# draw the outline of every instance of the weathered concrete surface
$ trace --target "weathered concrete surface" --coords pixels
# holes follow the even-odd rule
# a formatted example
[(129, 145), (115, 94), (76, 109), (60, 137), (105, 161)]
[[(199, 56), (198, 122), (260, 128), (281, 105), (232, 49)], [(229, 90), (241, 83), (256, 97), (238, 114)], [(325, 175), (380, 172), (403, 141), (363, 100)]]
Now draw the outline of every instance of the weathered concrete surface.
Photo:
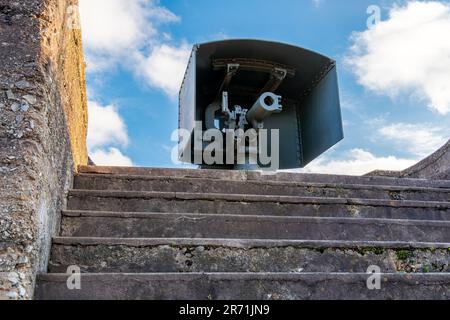
[(379, 170), (369, 173), (368, 176), (379, 176), (399, 178), (415, 178), (439, 180), (450, 180), (450, 139), (446, 144), (434, 153), (429, 156), (415, 165), (403, 171), (387, 171)]
[(77, 174), (74, 180), (74, 188), (84, 190), (104, 190), (150, 191), (173, 192), (206, 193), (222, 193), (272, 195), (314, 197), (349, 198), (381, 199), (392, 200), (450, 201), (450, 188), (437, 188), (413, 186), (378, 185), (333, 183), (296, 182), (286, 181), (236, 180), (224, 179), (198, 178), (147, 176), (115, 175)]
[(124, 212), (153, 212), (176, 213), (203, 213), (226, 214), (253, 215), (300, 216), (327, 217), (357, 217), (432, 220), (450, 220), (450, 202), (412, 201), (333, 198), (270, 196), (264, 195), (200, 194), (173, 192), (132, 192), (110, 191), (73, 190), (69, 194), (67, 208), (71, 210), (105, 211)]
[(407, 272), (417, 273), (424, 272), (450, 272), (450, 256), (448, 252), (450, 244), (430, 243), (418, 244), (412, 249), (409, 243), (389, 242), (287, 241), (262, 240), (180, 239), (161, 238), (157, 239), (55, 238), (49, 268), (51, 273), (65, 273), (69, 266), (79, 265), (82, 273), (109, 273), (113, 272), (126, 273), (181, 272), (280, 272), (293, 273), (316, 272), (366, 272), (369, 266), (378, 265), (384, 273)]
[[(446, 197), (449, 181), (316, 175), (280, 174), (269, 176), (254, 172), (200, 171), (170, 169), (82, 167), (82, 171), (100, 171), (96, 174), (82, 172), (68, 196), (68, 209), (63, 211), (60, 237), (54, 238), (52, 254), (49, 270), (54, 273), (40, 276), (37, 291), (38, 299), (422, 299), (448, 299), (450, 292), (450, 243), (450, 203)], [(376, 265), (383, 274), (382, 290), (369, 290), (366, 285), (368, 267)], [(67, 282), (67, 267), (76, 265), (81, 271), (81, 290), (67, 290)]]
[(410, 178), (397, 179), (389, 176), (353, 176), (339, 175), (317, 174), (307, 174), (287, 172), (278, 172), (273, 174), (256, 171), (240, 171), (218, 170), (175, 169), (155, 168), (123, 167), (82, 166), (80, 166), (78, 172), (80, 173), (104, 175), (111, 174), (125, 176), (148, 176), (171, 177), (219, 179), (238, 181), (269, 181), (290, 182), (325, 183), (365, 185), (402, 186), (417, 187), (450, 188), (450, 181), (446, 180), (433, 180)]
[(302, 274), (280, 273), (220, 273), (214, 274), (208, 273), (202, 274), (196, 273), (130, 274), (81, 274), (81, 290), (68, 290), (67, 285), (68, 274), (52, 274), (40, 276), (37, 288), (37, 298), (50, 300), (55, 299), (136, 299), (177, 300), (181, 299), (200, 300), (214, 299), (225, 300), (235, 299), (254, 300), (260, 300), (355, 299), (359, 300), (370, 299), (379, 299), (396, 300), (403, 299), (420, 300), (425, 299), (448, 300), (450, 295), (450, 274), (446, 273), (438, 274), (383, 274), (381, 278), (381, 290), (368, 290), (367, 285), (368, 275), (359, 273), (314, 273)]
[(240, 239), (294, 239), (317, 240), (356, 240), (381, 241), (450, 242), (450, 221), (417, 221), (382, 219), (348, 218), (287, 217), (208, 214), (171, 214), (167, 213), (141, 214), (90, 212), (92, 213), (75, 213), (71, 215), (65, 215), (62, 220), (61, 231), (61, 236), (90, 237), (151, 238), (217, 238)]
[(439, 179), (446, 179), (450, 180), (450, 139), (444, 146), (437, 151), (414, 166), (405, 170), (401, 173), (401, 177), (416, 178)]
[(83, 60), (80, 30), (68, 28), (68, 6), (76, 4), (76, 0), (36, 0), (20, 1), (0, 0), (0, 194), (0, 298), (25, 299), (32, 298), (35, 274), (46, 269), (51, 237), (56, 232), (61, 208), (75, 165), (88, 163), (85, 142), (87, 123)]

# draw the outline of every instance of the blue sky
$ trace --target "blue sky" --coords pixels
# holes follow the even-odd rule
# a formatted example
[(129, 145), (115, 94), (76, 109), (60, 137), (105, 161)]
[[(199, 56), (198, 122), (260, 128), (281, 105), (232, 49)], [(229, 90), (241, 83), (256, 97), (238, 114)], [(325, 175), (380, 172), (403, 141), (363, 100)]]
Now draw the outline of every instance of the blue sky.
[[(345, 136), (343, 141), (304, 170), (310, 172), (361, 174), (376, 169), (403, 169), (416, 162), (446, 142), (450, 136), (450, 45), (443, 41), (450, 33), (450, 7), (447, 1), (418, 2), (414, 1), (288, 0), (269, 1), (249, 0), (216, 1), (212, 0), (81, 0), (80, 8), (87, 65), (87, 78), (90, 116), (89, 151), (97, 164), (161, 167), (173, 167), (170, 154), (174, 143), (170, 137), (178, 124), (177, 91), (192, 44), (222, 39), (249, 38), (280, 41), (311, 49), (337, 60)], [(378, 5), (382, 20), (368, 29), (368, 19), (372, 16), (366, 11), (370, 5)], [(436, 59), (442, 68), (436, 68)]]

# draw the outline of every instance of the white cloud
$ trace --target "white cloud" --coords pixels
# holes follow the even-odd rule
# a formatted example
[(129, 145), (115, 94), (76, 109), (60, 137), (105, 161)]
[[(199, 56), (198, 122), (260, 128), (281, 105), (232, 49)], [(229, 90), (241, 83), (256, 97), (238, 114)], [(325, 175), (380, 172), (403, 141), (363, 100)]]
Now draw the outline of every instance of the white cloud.
[(160, 31), (161, 24), (178, 22), (180, 18), (167, 9), (159, 5), (159, 1), (153, 0), (80, 0), (80, 12), (84, 43), (86, 51), (87, 72), (104, 72), (122, 66), (145, 80), (148, 85), (161, 90), (171, 97), (175, 96), (179, 89), (186, 67), (190, 50), (190, 46), (186, 44), (176, 45), (172, 43), (170, 34)]
[(395, 123), (379, 128), (379, 134), (384, 138), (395, 143), (401, 150), (405, 150), (417, 156), (424, 157), (429, 155), (441, 147), (447, 141), (448, 137), (445, 133), (448, 134), (448, 130), (431, 124), (419, 124)]
[(88, 145), (89, 155), (96, 165), (117, 166), (133, 166), (132, 160), (123, 154), (117, 147), (125, 147), (129, 144), (129, 139), (126, 126), (117, 109), (114, 105), (103, 106), (94, 101), (89, 101), (89, 114), (88, 137), (87, 141)]
[(382, 157), (378, 157), (367, 151), (362, 149), (353, 149), (348, 152), (344, 160), (334, 160), (329, 156), (323, 156), (314, 161), (305, 168), (300, 170), (301, 172), (312, 173), (334, 174), (357, 175), (362, 175), (375, 170), (403, 170), (415, 164), (416, 160), (398, 158), (393, 156)]
[(88, 146), (90, 150), (99, 147), (107, 145), (127, 146), (129, 140), (126, 126), (123, 120), (119, 114), (116, 107), (112, 105), (103, 106), (93, 101), (88, 101), (89, 108), (88, 112), (89, 116), (88, 135)]
[(347, 57), (346, 61), (357, 75), (359, 83), (371, 90), (394, 97), (402, 92), (424, 100), (430, 108), (442, 114), (450, 114), (450, 41), (448, 41), (450, 32), (450, 5), (443, 2), (433, 1), (422, 2), (416, 1), (411, 1), (403, 6), (396, 5), (390, 9), (388, 19), (379, 23), (373, 28), (363, 32), (354, 33), (352, 38), (353, 44), (351, 49), (352, 53)]
[(163, 44), (153, 48), (151, 54), (147, 57), (141, 57), (137, 72), (145, 78), (151, 86), (159, 88), (164, 91), (168, 95), (173, 97), (178, 94), (185, 72), (187, 63), (190, 55), (191, 48), (188, 44), (183, 44), (178, 47)]
[(103, 53), (116, 54), (122, 53), (129, 48), (133, 48), (141, 41), (147, 37), (146, 32), (151, 36), (155, 33), (154, 28), (146, 22), (145, 17), (140, 9), (141, 5), (141, 1), (130, 0), (81, 0), (79, 5), (82, 27), (84, 31), (83, 36), (85, 49)]
[(178, 21), (179, 19), (176, 15), (164, 8), (159, 6), (152, 0), (80, 0), (80, 14), (83, 31), (83, 37), (85, 48), (89, 51), (114, 56), (122, 56), (131, 51), (141, 48), (146, 42), (151, 40), (158, 36), (157, 24)]
[(124, 155), (122, 153), (118, 148), (111, 148), (105, 149), (97, 149), (90, 153), (90, 156), (96, 165), (107, 166), (133, 166), (131, 159)]
[[(103, 74), (120, 67), (143, 79), (149, 86), (159, 89), (171, 97), (176, 95), (183, 77), (190, 50), (190, 46), (186, 44), (175, 45), (169, 33), (162, 31), (162, 24), (173, 23), (180, 21), (179, 17), (159, 4), (159, 0), (79, 0), (80, 14), (87, 67), (87, 72), (96, 75), (98, 79), (102, 79)], [(89, 116), (88, 147), (91, 157), (95, 163), (105, 165), (132, 165), (132, 161), (118, 149), (127, 147), (129, 140), (126, 125), (115, 106), (111, 105), (102, 106), (94, 101), (89, 101)]]

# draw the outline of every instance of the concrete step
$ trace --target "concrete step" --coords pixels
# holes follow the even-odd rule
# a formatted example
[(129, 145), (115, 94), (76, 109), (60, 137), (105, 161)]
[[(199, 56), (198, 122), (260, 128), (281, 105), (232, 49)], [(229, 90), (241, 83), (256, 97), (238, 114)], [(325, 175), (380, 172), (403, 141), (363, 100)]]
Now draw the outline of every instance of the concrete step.
[(71, 210), (146, 212), (193, 213), (236, 214), (294, 216), (343, 217), (391, 218), (398, 219), (436, 220), (450, 220), (450, 202), (394, 200), (337, 198), (280, 196), (260, 195), (218, 194), (208, 193), (156, 192), (118, 191), (73, 190), (69, 193), (67, 208)]
[(79, 172), (82, 173), (105, 175), (112, 174), (134, 176), (148, 176), (171, 177), (222, 179), (227, 179), (236, 181), (243, 180), (256, 181), (254, 180), (269, 181), (296, 182), (351, 184), (386, 185), (399, 186), (443, 188), (450, 188), (450, 180), (436, 180), (418, 179), (383, 177), (333, 175), (315, 174), (306, 174), (291, 172), (278, 172), (275, 174), (271, 174), (254, 171), (207, 170), (191, 169), (142, 168), (134, 167), (113, 167), (91, 166), (79, 166)]
[(354, 272), (365, 273), (370, 265), (380, 266), (382, 272), (388, 273), (403, 272), (450, 272), (450, 243), (371, 242), (339, 241), (272, 240), (186, 239), (165, 238), (160, 239), (100, 238), (70, 238), (58, 237), (53, 239), (53, 244), (49, 268), (50, 273), (66, 273), (69, 266), (78, 265), (83, 273), (147, 273), (170, 272), (284, 272), (288, 273), (317, 272)]
[(450, 201), (450, 189), (441, 188), (398, 186), (392, 186), (357, 184), (327, 183), (316, 183), (281, 181), (243, 180), (174, 177), (160, 176), (137, 176), (110, 174), (103, 175), (95, 174), (80, 174), (75, 177), (74, 184), (74, 189), (94, 190), (141, 191), (181, 192), (200, 193), (223, 193), (244, 194), (319, 197), (376, 199), (397, 200)]
[(377, 219), (343, 218), (291, 217), (244, 215), (204, 214), (139, 213), (111, 212), (65, 211), (61, 225), (61, 236), (92, 237), (158, 238), (192, 238), (277, 239), (330, 240), (394, 241), (445, 242), (450, 242), (450, 221), (442, 221)]
[(214, 299), (223, 300), (255, 300), (284, 299), (288, 300), (327, 299), (408, 299), (416, 300), (427, 299), (436, 299), (448, 300), (450, 296), (450, 274), (446, 273), (432, 274), (381, 274), (381, 285), (380, 290), (369, 290), (367, 284), (369, 275), (358, 273), (307, 273), (303, 274), (281, 273), (190, 273), (136, 274), (81, 274), (81, 290), (69, 290), (67, 284), (68, 274), (47, 274), (38, 276), (36, 290), (37, 299), (57, 300), (68, 299), (72, 300), (133, 299), (177, 300), (181, 299), (198, 300)]

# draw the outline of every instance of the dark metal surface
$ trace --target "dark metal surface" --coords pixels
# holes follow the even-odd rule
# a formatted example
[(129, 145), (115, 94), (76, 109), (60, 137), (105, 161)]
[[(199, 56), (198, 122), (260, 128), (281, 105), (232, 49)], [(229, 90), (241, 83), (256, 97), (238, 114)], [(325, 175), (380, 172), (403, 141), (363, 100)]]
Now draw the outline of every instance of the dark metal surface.
[(299, 111), (301, 126), (302, 148), (303, 152), (302, 165), (306, 165), (334, 145), (343, 138), (343, 132), (338, 88), (336, 66), (329, 72), (305, 98), (301, 103)]
[[(216, 100), (225, 82), (231, 105), (239, 105), (251, 107), (262, 90), (269, 85), (274, 93), (283, 97), (283, 104), (289, 104), (282, 113), (270, 117), (264, 122), (267, 128), (280, 129), (280, 151), (281, 169), (296, 168), (304, 166), (341, 140), (343, 135), (336, 68), (334, 60), (306, 49), (286, 44), (256, 40), (228, 40), (195, 45), (180, 93), (180, 128), (192, 131), (194, 127), (194, 121), (204, 121), (205, 108)], [(228, 80), (226, 64), (234, 63), (243, 65)], [(286, 70), (286, 76), (282, 80), (274, 81), (273, 71), (275, 67)]]

